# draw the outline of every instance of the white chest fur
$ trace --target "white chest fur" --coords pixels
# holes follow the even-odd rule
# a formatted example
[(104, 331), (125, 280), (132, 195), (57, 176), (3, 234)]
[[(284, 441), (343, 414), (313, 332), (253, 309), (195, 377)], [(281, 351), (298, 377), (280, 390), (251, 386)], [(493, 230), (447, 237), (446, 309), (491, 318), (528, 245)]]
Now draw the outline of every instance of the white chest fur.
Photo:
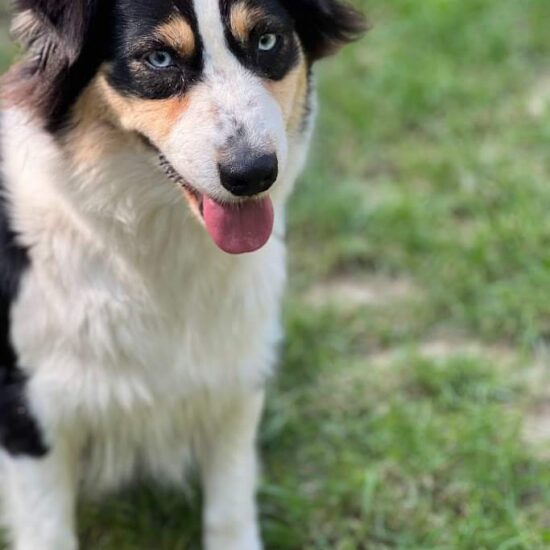
[[(126, 153), (115, 154), (101, 169), (76, 180), (67, 173), (55, 147), (42, 136), (37, 138), (20, 123), (21, 135), (7, 151), (5, 167), (15, 218), (24, 243), (30, 247), (32, 264), (24, 279), (18, 299), (12, 310), (12, 336), (22, 367), (32, 374), (29, 390), (32, 406), (47, 433), (60, 432), (79, 445), (90, 444), (88, 480), (97, 488), (123, 482), (141, 465), (156, 475), (173, 477), (181, 472), (181, 459), (204, 424), (204, 415), (223, 415), (224, 397), (262, 385), (273, 365), (279, 336), (279, 303), (285, 280), (285, 246), (277, 235), (257, 254), (233, 258), (216, 249), (169, 182), (154, 183), (160, 174), (141, 160)], [(87, 208), (84, 215), (75, 207), (80, 201)]]

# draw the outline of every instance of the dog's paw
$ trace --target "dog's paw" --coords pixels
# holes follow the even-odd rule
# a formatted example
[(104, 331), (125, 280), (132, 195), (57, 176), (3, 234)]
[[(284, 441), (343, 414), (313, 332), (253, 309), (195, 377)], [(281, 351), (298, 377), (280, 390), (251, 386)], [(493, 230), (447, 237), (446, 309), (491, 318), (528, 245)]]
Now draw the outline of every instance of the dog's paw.
[(229, 528), (225, 529), (207, 530), (205, 534), (205, 550), (262, 550), (263, 546), (256, 526), (250, 526), (244, 529)]

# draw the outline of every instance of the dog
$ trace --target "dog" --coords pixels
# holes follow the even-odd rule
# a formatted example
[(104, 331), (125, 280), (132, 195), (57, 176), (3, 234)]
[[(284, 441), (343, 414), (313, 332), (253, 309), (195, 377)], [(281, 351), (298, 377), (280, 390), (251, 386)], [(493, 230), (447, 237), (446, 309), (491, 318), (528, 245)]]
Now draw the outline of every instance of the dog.
[(255, 442), (267, 381), (273, 372), (281, 339), (280, 304), (285, 284), (285, 205), (306, 157), (316, 111), (312, 65), (361, 35), (365, 28), (363, 17), (343, 0), (16, 0), (13, 30), (24, 51), (2, 81), (0, 213), (0, 465), (3, 522), (14, 550), (74, 550), (78, 547), (75, 506), (79, 494), (96, 495), (125, 486), (138, 476), (182, 485), (189, 471), (197, 470), (204, 495), (204, 547), (209, 550), (259, 550), (262, 546), (255, 501), (257, 469)]

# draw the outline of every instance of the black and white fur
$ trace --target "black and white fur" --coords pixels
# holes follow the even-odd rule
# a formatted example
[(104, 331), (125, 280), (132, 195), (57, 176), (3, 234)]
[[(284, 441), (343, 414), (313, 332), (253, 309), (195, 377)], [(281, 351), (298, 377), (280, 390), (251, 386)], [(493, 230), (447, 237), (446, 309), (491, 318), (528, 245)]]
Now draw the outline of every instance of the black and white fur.
[[(16, 30), (27, 51), (5, 80), (1, 122), (0, 243), (0, 476), (3, 519), (14, 550), (76, 550), (75, 503), (79, 492), (98, 494), (126, 485), (138, 474), (181, 485), (190, 466), (198, 465), (204, 492), (204, 546), (210, 550), (259, 550), (261, 546), (254, 495), (257, 471), (255, 441), (264, 401), (264, 384), (274, 368), (281, 332), (279, 307), (285, 283), (284, 208), (304, 160), (313, 122), (314, 102), (310, 74), (311, 64), (357, 35), (362, 25), (357, 13), (335, 0), (240, 0), (253, 14), (259, 6), (286, 33), (284, 57), (258, 60), (234, 39), (227, 14), (237, 0), (18, 0)], [(252, 254), (228, 256), (211, 243), (192, 204), (188, 206), (173, 179), (185, 181), (192, 193), (208, 195), (220, 201), (236, 201), (236, 197), (220, 184), (217, 155), (237, 134), (252, 149), (268, 149), (278, 157), (279, 177), (269, 193), (276, 209), (275, 233), (266, 246)], [(194, 35), (194, 49), (171, 77), (137, 65), (127, 52), (157, 25), (174, 18), (183, 17)], [(153, 103), (193, 93), (184, 113), (160, 131), (148, 133), (158, 121), (143, 122), (143, 114)], [(284, 78), (303, 63), (307, 70), (309, 86), (288, 104), (295, 110), (299, 102), (299, 125), (283, 112)], [(95, 97), (105, 98), (105, 110), (82, 122)], [(169, 168), (167, 175), (159, 164), (159, 154)], [(283, 92), (271, 93), (280, 82)]]

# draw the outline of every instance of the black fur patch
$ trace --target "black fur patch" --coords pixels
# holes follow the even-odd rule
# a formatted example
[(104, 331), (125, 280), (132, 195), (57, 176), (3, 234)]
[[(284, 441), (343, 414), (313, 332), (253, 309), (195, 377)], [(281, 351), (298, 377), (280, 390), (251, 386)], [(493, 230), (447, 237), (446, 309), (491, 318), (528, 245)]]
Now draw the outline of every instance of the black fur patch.
[[(220, 0), (220, 7), (226, 30), (226, 39), (230, 49), (243, 65), (253, 72), (264, 78), (276, 81), (281, 80), (296, 66), (299, 60), (299, 46), (295, 40), (294, 23), (288, 12), (279, 0)], [(265, 16), (252, 31), (249, 41), (242, 43), (237, 40), (231, 31), (230, 19), (231, 7), (238, 2), (244, 2), (251, 10), (258, 7)], [(261, 36), (267, 33), (275, 33), (279, 38), (279, 44), (273, 51), (263, 52), (258, 48), (258, 43)]]
[[(114, 15), (117, 31), (114, 36), (114, 45), (113, 64), (109, 74), (109, 84), (120, 92), (144, 99), (164, 99), (183, 94), (200, 79), (203, 67), (203, 49), (197, 21), (191, 2), (184, 0), (173, 1), (169, 0), (119, 0)], [(182, 58), (155, 37), (155, 29), (174, 16), (183, 17), (190, 26), (195, 36), (195, 50), (190, 58)], [(159, 70), (147, 65), (144, 58), (155, 50), (169, 50), (175, 61), (174, 67)]]
[[(183, 93), (188, 87), (199, 79), (202, 71), (202, 47), (192, 3), (187, 0), (16, 0), (16, 9), (20, 14), (16, 28), (16, 35), (27, 51), (26, 59), (18, 65), (7, 80), (8, 98), (31, 105), (45, 121), (48, 130), (55, 132), (63, 128), (68, 121), (71, 107), (95, 75), (103, 62), (110, 62), (109, 82), (122, 93), (148, 99), (163, 99)], [(167, 49), (152, 38), (154, 28), (178, 14), (184, 17), (195, 31), (196, 49), (192, 59), (179, 60), (178, 67), (162, 72), (156, 71), (142, 62), (145, 55), (156, 49)]]
[(10, 309), (18, 293), (21, 277), (29, 266), (29, 259), (26, 250), (17, 244), (15, 235), (10, 227), (8, 211), (1, 180), (0, 183), (0, 445), (14, 456), (23, 455), (42, 458), (48, 451), (44, 443), (37, 423), (28, 410), (26, 396), (26, 378), (17, 365), (17, 358), (10, 339)]
[(335, 53), (344, 45), (358, 39), (368, 30), (368, 26), (363, 16), (345, 1), (341, 0), (280, 0), (294, 19), (297, 31), (308, 58), (311, 63), (319, 59)]

